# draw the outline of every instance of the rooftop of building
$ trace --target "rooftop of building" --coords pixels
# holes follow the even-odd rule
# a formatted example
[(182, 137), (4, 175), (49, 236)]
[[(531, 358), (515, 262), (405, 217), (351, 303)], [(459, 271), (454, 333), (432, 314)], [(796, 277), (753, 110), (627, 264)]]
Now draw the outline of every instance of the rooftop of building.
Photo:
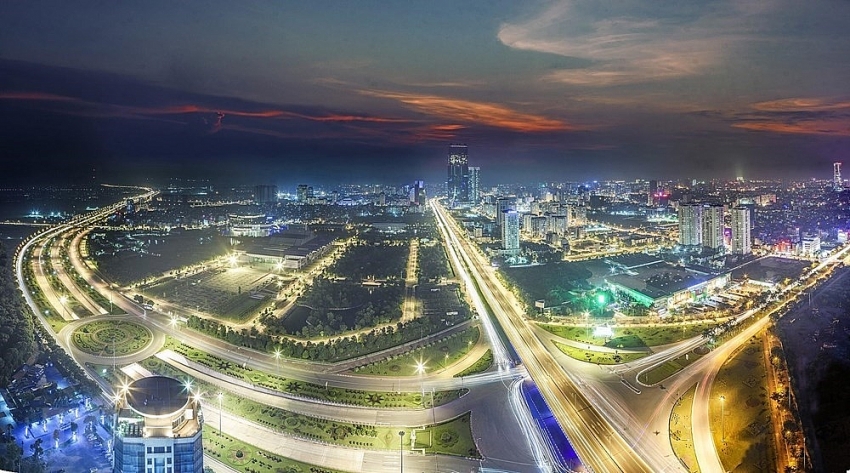
[(738, 280), (747, 278), (753, 280), (768, 283), (777, 283), (782, 281), (787, 278), (793, 280), (799, 277), (807, 267), (811, 265), (811, 262), (788, 258), (770, 256), (750, 262), (739, 267), (732, 272), (732, 278)]
[(608, 282), (639, 292), (654, 299), (666, 297), (700, 284), (713, 278), (709, 275), (695, 274), (684, 269), (664, 262), (660, 262), (646, 266), (642, 266), (632, 271), (636, 274), (618, 274), (606, 278)]
[(129, 407), (143, 415), (150, 416), (160, 416), (172, 414), (186, 406), (189, 401), (189, 394), (183, 383), (173, 378), (162, 376), (152, 376), (138, 379), (129, 385), (126, 397), (126, 401)]

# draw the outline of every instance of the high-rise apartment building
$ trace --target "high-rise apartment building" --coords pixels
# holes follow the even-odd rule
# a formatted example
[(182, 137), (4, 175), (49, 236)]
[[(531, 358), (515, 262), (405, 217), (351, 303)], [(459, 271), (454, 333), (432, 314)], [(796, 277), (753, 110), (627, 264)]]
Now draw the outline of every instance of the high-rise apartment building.
[(520, 247), (520, 214), (515, 210), (507, 210), (503, 212), (503, 223), (501, 228), (502, 244), (502, 248), (507, 252), (518, 252)]
[(308, 190), (309, 186), (305, 184), (301, 184), (297, 186), (296, 196), (299, 203), (306, 203), (308, 196)]
[(265, 204), (277, 202), (277, 186), (271, 185), (256, 185), (254, 191), (254, 202), (258, 204)]
[(136, 380), (120, 392), (116, 404), (113, 453), (114, 457), (113, 473), (203, 473), (203, 451), (202, 434), (203, 418), (199, 396), (193, 396), (179, 380), (162, 376), (153, 376)]
[(648, 187), (647, 206), (653, 206), (657, 204), (656, 197), (658, 190), (658, 180), (650, 180)]
[(449, 201), (452, 206), (457, 203), (464, 203), (469, 201), (469, 177), (468, 154), (468, 147), (463, 144), (451, 144), (449, 148), (448, 161), (447, 191)]
[(683, 204), (679, 206), (678, 214), (679, 222), (679, 244), (685, 246), (702, 246), (702, 234), (703, 227), (702, 218), (702, 213), (703, 207), (699, 204)]
[(473, 203), (477, 204), (480, 198), (480, 167), (469, 167), (469, 201)]
[(741, 254), (746, 255), (752, 253), (751, 234), (751, 214), (749, 209), (740, 206), (731, 209), (731, 253), (736, 254)]
[(724, 207), (721, 205), (704, 205), (702, 211), (702, 246), (715, 250), (722, 250), (724, 247)]

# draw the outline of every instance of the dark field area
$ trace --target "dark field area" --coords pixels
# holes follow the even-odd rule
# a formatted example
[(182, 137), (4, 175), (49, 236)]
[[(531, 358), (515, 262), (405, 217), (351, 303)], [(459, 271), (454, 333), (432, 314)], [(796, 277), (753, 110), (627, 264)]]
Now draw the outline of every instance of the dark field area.
[(295, 307), (281, 319), (269, 318), (263, 321), (270, 333), (282, 333), (307, 337), (326, 336), (378, 325), (397, 320), (401, 317), (401, 307), (403, 295), (403, 287), (399, 285), (375, 286), (364, 286), (358, 283), (317, 278)]
[(115, 231), (94, 231), (88, 236), (89, 253), (96, 263), (101, 273), (108, 279), (124, 285), (188, 266), (226, 254), (229, 248), (227, 238), (220, 236), (215, 229), (202, 229), (167, 233), (163, 232)]
[(524, 267), (509, 267), (500, 269), (507, 280), (520, 290), (518, 292), (526, 303), (533, 305), (534, 301), (544, 299), (547, 307), (558, 306), (573, 299), (569, 292), (586, 287), (586, 280), (593, 275), (582, 263), (559, 262), (536, 266)]
[(844, 472), (850, 464), (850, 384), (850, 296), (850, 269), (842, 269), (836, 276), (813, 295), (811, 305), (806, 301), (783, 317), (778, 325), (778, 333), (783, 343), (801, 416), (815, 471), (834, 472)]

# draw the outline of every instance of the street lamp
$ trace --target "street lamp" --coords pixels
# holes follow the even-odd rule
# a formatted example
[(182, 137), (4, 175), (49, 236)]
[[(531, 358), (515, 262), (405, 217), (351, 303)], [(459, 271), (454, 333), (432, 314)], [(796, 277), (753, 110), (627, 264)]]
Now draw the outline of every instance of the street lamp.
[(416, 365), (416, 371), (420, 376), (421, 388), (422, 392), (421, 396), (422, 408), (425, 409), (424, 383), (421, 377), (425, 372), (425, 366), (424, 362), (420, 359)]
[(280, 349), (278, 349), (274, 351), (274, 356), (276, 360), (276, 368), (277, 374), (279, 377), (279, 358), (280, 360), (281, 353)]
[(399, 431), (400, 442), (400, 446), (399, 450), (400, 454), (400, 473), (403, 473), (403, 439), (405, 432), (403, 431)]
[(726, 443), (725, 442), (725, 438), (724, 417), (724, 412), (725, 398), (722, 394), (719, 398), (719, 399), (721, 403), (721, 434), (722, 442)]

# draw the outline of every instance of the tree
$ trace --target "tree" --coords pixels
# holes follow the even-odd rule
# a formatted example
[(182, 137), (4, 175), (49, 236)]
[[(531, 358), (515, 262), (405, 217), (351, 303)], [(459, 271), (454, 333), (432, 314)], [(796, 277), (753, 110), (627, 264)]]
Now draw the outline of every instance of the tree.
[(22, 448), (14, 441), (5, 444), (5, 448), (3, 453), (0, 457), (0, 469), (11, 471), (18, 471), (21, 463), (23, 452)]
[(42, 438), (37, 438), (30, 447), (31, 450), (36, 460), (40, 459), (40, 458), (44, 451), (42, 446), (42, 442), (43, 442)]

